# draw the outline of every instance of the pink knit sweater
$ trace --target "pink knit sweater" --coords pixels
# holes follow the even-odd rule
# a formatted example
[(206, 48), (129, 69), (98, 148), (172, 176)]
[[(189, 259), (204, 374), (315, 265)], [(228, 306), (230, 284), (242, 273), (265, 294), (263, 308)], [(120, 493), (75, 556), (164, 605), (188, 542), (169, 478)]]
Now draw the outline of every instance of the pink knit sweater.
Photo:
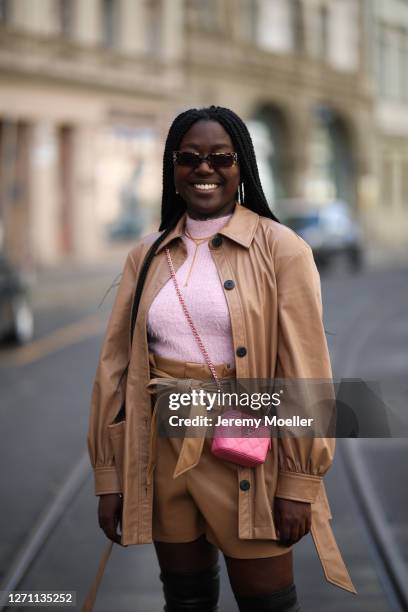
[[(209, 239), (199, 245), (187, 286), (184, 286), (191, 267), (196, 246), (192, 239), (182, 236), (187, 248), (188, 257), (176, 273), (177, 281), (196, 328), (208, 352), (210, 358), (214, 364), (226, 363), (235, 366), (235, 360), (229, 311), (223, 288), (208, 245)], [(155, 298), (149, 310), (147, 324), (149, 351), (166, 358), (201, 363), (205, 361), (188, 324), (176, 293), (171, 277)], [(186, 215), (186, 231), (194, 238), (210, 237), (217, 233), (228, 221), (233, 214), (218, 218), (205, 220), (195, 220)]]

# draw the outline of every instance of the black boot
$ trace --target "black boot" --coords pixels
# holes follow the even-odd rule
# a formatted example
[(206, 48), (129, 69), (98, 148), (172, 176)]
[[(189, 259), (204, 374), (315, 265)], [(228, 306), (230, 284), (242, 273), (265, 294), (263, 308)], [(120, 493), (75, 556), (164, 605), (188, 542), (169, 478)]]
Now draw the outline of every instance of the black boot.
[(164, 571), (160, 575), (160, 579), (163, 583), (163, 589), (166, 603), (165, 612), (217, 612), (218, 608), (219, 588), (219, 566), (216, 564), (208, 569), (196, 572), (186, 572), (180, 573)]
[(288, 587), (267, 594), (251, 597), (242, 597), (235, 595), (235, 596), (240, 612), (300, 612), (300, 607), (298, 603), (295, 585), (293, 584)]

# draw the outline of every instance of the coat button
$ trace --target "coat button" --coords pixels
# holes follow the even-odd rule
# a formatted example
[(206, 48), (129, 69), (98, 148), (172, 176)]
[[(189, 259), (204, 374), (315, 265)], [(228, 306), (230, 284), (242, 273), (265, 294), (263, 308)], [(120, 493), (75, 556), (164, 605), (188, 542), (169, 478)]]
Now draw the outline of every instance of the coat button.
[(246, 491), (250, 489), (250, 482), (247, 480), (244, 480), (240, 481), (240, 488), (242, 491)]
[(235, 286), (235, 282), (232, 280), (226, 280), (224, 283), (224, 288), (228, 290), (230, 290), (234, 288)]
[(238, 347), (236, 351), (236, 355), (239, 357), (244, 357), (247, 353), (247, 349), (244, 347)]
[(218, 248), (222, 245), (222, 238), (221, 236), (217, 234), (212, 240), (211, 242), (213, 247)]

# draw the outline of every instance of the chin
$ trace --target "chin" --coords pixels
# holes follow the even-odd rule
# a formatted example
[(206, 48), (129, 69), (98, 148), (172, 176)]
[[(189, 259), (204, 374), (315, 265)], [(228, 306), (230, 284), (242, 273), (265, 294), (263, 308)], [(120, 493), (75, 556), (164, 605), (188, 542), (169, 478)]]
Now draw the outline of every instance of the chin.
[(190, 211), (199, 214), (207, 214), (211, 215), (217, 212), (222, 209), (223, 205), (218, 205), (213, 203), (207, 202), (209, 203), (203, 202), (191, 202), (186, 206)]
[(201, 201), (199, 202), (195, 202), (190, 204), (190, 209), (195, 211), (198, 213), (202, 213), (215, 214), (221, 211), (228, 206), (229, 202), (217, 202), (211, 201), (205, 202)]

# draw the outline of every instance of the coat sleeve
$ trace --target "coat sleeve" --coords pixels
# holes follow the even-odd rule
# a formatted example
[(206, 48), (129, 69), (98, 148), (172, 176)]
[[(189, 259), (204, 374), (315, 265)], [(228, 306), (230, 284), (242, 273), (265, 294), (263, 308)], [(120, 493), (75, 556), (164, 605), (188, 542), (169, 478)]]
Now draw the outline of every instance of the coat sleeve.
[(123, 399), (123, 386), (120, 381), (126, 381), (126, 376), (122, 377), (127, 367), (130, 350), (130, 326), (131, 310), (137, 275), (136, 264), (133, 256), (130, 252), (125, 264), (102, 346), (93, 387), (91, 400), (88, 435), (88, 450), (95, 477), (95, 495), (121, 492), (121, 488), (114, 462), (113, 453), (110, 442), (108, 427), (114, 420), (120, 409)]
[[(322, 308), (320, 278), (309, 246), (305, 242), (300, 251), (286, 259), (277, 274), (278, 292), (278, 355), (276, 373), (276, 378), (291, 379), (297, 396), (301, 402), (301, 412), (305, 409), (304, 403), (310, 402), (312, 416), (318, 417), (317, 429), (322, 437), (315, 437), (286, 436), (278, 438), (278, 479), (276, 496), (286, 499), (314, 503), (319, 492), (321, 481), (333, 461), (335, 446), (335, 437), (328, 437), (334, 414), (334, 393), (330, 360), (322, 318)], [(296, 413), (296, 401), (292, 406), (289, 398), (289, 404), (283, 409), (292, 415)], [(323, 383), (318, 385), (309, 384), (310, 379), (318, 379)]]

